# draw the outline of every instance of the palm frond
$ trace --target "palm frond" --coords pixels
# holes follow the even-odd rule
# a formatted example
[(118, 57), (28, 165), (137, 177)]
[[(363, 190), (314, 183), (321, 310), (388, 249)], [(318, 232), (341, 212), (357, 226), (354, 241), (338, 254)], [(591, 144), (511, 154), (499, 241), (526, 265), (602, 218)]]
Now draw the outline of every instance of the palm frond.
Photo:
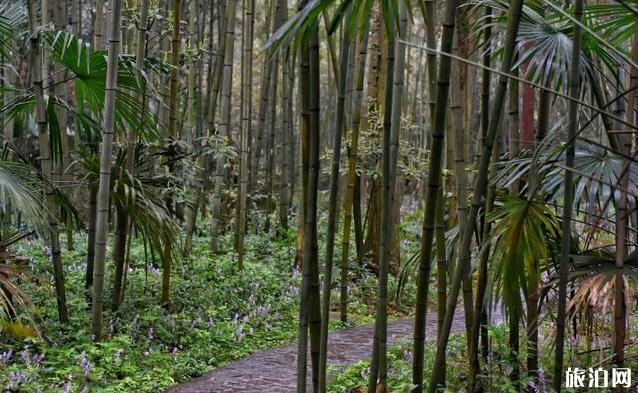
[(543, 204), (505, 194), (498, 196), (495, 205), (495, 209), (487, 215), (487, 220), (493, 224), (490, 236), (494, 262), (491, 267), (495, 294), (502, 294), (503, 302), (514, 315), (521, 315), (523, 309), (521, 299), (521, 293), (526, 296), (530, 282), (540, 282), (541, 264), (546, 264), (550, 259), (549, 251), (551, 242), (556, 239), (559, 228), (559, 222), (552, 210)]

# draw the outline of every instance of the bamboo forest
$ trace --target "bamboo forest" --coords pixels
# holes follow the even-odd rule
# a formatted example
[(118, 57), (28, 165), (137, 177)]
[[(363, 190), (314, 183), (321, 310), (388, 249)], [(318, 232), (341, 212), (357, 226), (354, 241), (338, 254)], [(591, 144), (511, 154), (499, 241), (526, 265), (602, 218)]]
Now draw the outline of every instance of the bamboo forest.
[(0, 0), (0, 392), (43, 392), (230, 393), (638, 392), (638, 263), (638, 1), (629, 0)]

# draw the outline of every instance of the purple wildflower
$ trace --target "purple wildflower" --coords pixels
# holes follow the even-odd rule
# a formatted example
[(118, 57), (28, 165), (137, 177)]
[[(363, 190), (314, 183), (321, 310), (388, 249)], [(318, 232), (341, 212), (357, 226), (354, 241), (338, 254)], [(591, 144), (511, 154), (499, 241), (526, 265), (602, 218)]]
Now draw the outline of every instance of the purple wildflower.
[(268, 310), (268, 308), (263, 306), (258, 306), (255, 311), (256, 311), (257, 315), (258, 315), (262, 316), (267, 314)]
[(25, 346), (24, 350), (20, 353), (20, 356), (21, 360), (24, 364), (29, 365), (31, 361), (30, 356), (29, 350), (28, 346)]
[(34, 363), (36, 367), (41, 365), (44, 357), (44, 354), (41, 353), (39, 354), (34, 355), (33, 360)]
[(9, 390), (19, 390), (19, 388), (25, 385), (29, 380), (28, 375), (22, 371), (12, 371), (8, 377), (8, 382)]
[(88, 379), (90, 373), (92, 368), (93, 368), (93, 364), (89, 361), (88, 361), (86, 357), (86, 353), (83, 351), (81, 354), (81, 359), (80, 364), (83, 371), (83, 375), (85, 379)]
[(1, 353), (0, 356), (0, 364), (5, 365), (10, 361), (13, 356), (13, 351), (12, 349), (8, 349), (10, 350)]

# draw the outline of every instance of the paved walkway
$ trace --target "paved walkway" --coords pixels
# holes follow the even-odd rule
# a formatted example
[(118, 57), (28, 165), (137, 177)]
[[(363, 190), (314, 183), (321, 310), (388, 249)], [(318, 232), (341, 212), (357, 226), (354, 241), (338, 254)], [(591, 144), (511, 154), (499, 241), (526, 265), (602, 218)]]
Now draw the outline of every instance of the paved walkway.
[[(296, 389), (296, 358), (297, 346), (296, 342), (286, 346), (260, 352), (243, 359), (230, 363), (226, 367), (215, 370), (203, 376), (173, 387), (169, 393), (294, 393)], [(329, 335), (328, 352), (328, 365), (333, 369), (339, 370), (359, 361), (369, 359), (371, 354), (374, 326), (368, 325), (334, 332)], [(388, 337), (389, 345), (403, 339), (411, 339), (413, 332), (413, 319), (405, 319), (388, 324)], [(436, 332), (436, 312), (429, 312), (426, 330), (426, 336), (428, 340), (434, 339)], [(453, 333), (464, 331), (464, 317), (462, 308), (456, 311), (452, 329)], [(497, 316), (493, 314), (494, 320), (500, 320)]]

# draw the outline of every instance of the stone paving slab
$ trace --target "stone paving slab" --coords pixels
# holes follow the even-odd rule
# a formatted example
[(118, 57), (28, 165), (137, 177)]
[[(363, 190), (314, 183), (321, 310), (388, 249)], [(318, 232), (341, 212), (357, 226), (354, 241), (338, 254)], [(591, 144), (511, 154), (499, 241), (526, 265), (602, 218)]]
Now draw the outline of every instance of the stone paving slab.
[[(233, 362), (222, 368), (217, 369), (203, 376), (172, 387), (168, 393), (294, 393), (296, 389), (296, 362), (297, 342), (284, 346), (257, 353), (243, 359)], [(328, 366), (334, 370), (342, 369), (361, 360), (370, 359), (373, 338), (374, 326), (368, 325), (330, 333), (328, 345)], [(391, 345), (402, 339), (411, 339), (413, 334), (413, 319), (405, 319), (388, 324), (388, 341)], [(426, 340), (434, 340), (436, 333), (436, 312), (429, 312), (426, 327)], [(456, 312), (451, 332), (456, 333), (465, 331), (463, 309), (459, 308)], [(493, 315), (494, 320), (501, 320), (500, 315)], [(308, 380), (310, 383), (311, 379), (309, 370)]]

